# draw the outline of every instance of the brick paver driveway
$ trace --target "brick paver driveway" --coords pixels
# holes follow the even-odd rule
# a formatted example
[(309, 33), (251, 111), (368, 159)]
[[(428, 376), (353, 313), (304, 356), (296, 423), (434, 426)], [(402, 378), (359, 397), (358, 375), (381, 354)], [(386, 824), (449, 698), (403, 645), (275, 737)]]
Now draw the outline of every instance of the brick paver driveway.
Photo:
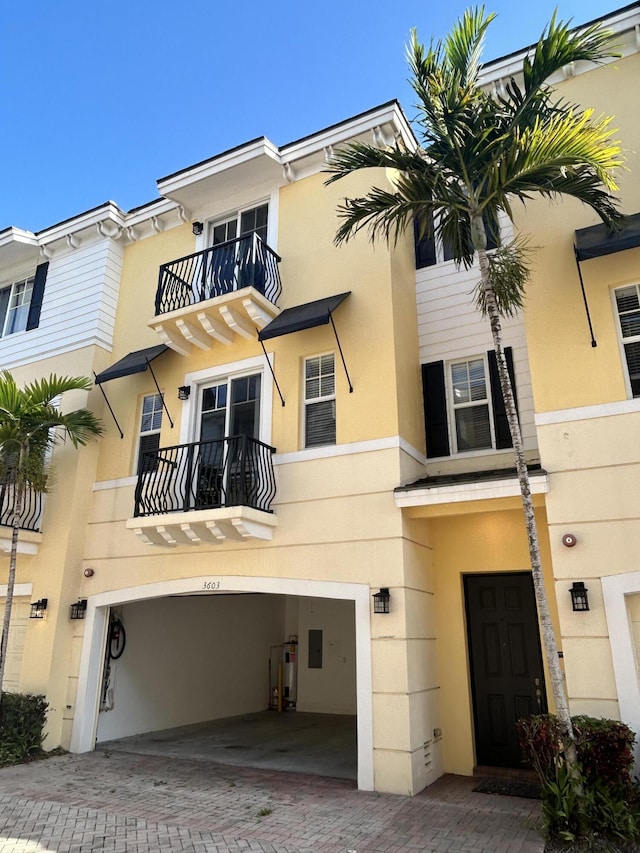
[(83, 755), (66, 755), (27, 765), (0, 770), (0, 853), (113, 851), (117, 853), (155, 853), (159, 851), (246, 853), (257, 851), (276, 853), (416, 853), (421, 850), (436, 853), (541, 853), (544, 843), (536, 830), (541, 809), (537, 801), (472, 793), (473, 780), (448, 776), (415, 798), (359, 792), (348, 781), (226, 766), (208, 762), (100, 751)]

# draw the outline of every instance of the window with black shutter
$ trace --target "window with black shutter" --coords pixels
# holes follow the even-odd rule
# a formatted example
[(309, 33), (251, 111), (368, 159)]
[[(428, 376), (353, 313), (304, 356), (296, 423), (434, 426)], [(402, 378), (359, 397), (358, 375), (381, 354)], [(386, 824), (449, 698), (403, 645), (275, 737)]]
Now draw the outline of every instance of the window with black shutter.
[(145, 473), (157, 470), (157, 457), (155, 453), (160, 447), (160, 434), (163, 411), (163, 402), (160, 394), (153, 394), (143, 397), (138, 446), (137, 473)]
[[(422, 373), (427, 457), (434, 458), (464, 452), (494, 449), (498, 450), (512, 447), (512, 441), (498, 375), (495, 352), (491, 349), (486, 354), (445, 363), (441, 361), (422, 364)], [(505, 354), (517, 409), (517, 401), (512, 348), (506, 347)]]

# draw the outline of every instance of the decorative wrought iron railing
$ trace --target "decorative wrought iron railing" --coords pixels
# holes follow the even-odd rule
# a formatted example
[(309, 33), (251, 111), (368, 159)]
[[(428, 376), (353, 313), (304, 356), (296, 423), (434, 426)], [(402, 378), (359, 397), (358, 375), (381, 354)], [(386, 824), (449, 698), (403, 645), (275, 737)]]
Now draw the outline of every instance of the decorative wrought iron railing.
[(280, 258), (256, 233), (226, 242), (160, 266), (158, 286), (155, 303), (155, 315), (160, 315), (250, 286), (255, 288), (275, 305), (281, 292), (281, 285), (278, 266)]
[[(27, 487), (23, 497), (23, 505), (19, 523), (21, 529), (39, 532), (41, 523), (44, 500), (44, 494)], [(11, 484), (0, 484), (0, 526), (13, 526), (13, 512), (15, 496), (15, 486)]]
[(245, 436), (234, 436), (221, 439), (161, 448), (143, 453), (136, 490), (134, 513), (135, 517), (234, 506), (246, 506), (268, 512), (276, 493), (275, 479), (272, 458), (275, 449), (255, 439)]

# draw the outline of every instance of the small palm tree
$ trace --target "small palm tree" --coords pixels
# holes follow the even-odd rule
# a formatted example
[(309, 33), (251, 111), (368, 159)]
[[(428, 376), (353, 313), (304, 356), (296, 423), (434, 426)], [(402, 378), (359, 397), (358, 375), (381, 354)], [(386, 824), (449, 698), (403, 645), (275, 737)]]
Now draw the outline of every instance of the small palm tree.
[(53, 374), (47, 379), (32, 382), (20, 389), (9, 371), (0, 371), (0, 485), (5, 487), (5, 495), (10, 502), (9, 515), (11, 520), (12, 534), (7, 592), (0, 649), (0, 699), (5, 668), (16, 571), (17, 548), (26, 490), (46, 493), (50, 484), (50, 468), (48, 462), (50, 452), (56, 443), (69, 438), (75, 448), (86, 444), (90, 438), (99, 436), (103, 430), (97, 418), (86, 408), (63, 413), (55, 402), (65, 392), (76, 390), (89, 390), (93, 384), (86, 377), (59, 377)]
[(570, 195), (592, 208), (608, 226), (615, 227), (622, 218), (611, 195), (617, 188), (612, 173), (623, 163), (619, 144), (613, 140), (609, 119), (594, 118), (593, 112), (559, 99), (546, 81), (563, 67), (577, 61), (599, 62), (611, 55), (609, 33), (596, 24), (573, 32), (554, 15), (534, 49), (524, 61), (522, 87), (512, 77), (502, 95), (492, 95), (479, 85), (480, 60), (486, 31), (493, 18), (481, 7), (468, 10), (445, 39), (424, 49), (413, 30), (407, 51), (418, 114), (415, 122), (419, 144), (412, 148), (399, 141), (384, 150), (356, 142), (335, 153), (330, 166), (329, 184), (355, 171), (375, 167), (396, 170), (393, 190), (374, 187), (363, 197), (348, 198), (337, 208), (341, 222), (334, 241), (340, 246), (364, 228), (372, 239), (396, 240), (404, 230), (416, 224), (422, 236), (431, 228), (452, 251), (455, 261), (469, 269), (477, 260), (480, 280), (476, 292), (476, 306), (489, 320), (514, 450), (526, 522), (532, 574), (551, 686), (565, 745), (568, 768), (579, 786), (571, 721), (543, 579), (534, 511), (520, 428), (502, 341), (501, 318), (514, 315), (522, 306), (528, 276), (526, 245), (521, 238), (487, 252), (487, 236), (497, 239), (499, 216), (511, 218), (514, 199), (524, 203), (534, 196), (553, 198)]

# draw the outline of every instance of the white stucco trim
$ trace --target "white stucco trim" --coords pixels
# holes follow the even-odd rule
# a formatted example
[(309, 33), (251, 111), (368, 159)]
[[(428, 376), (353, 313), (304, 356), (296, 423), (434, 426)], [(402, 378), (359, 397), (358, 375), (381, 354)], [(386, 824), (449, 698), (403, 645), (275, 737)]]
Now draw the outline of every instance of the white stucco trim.
[(137, 483), (137, 476), (131, 476), (129, 477), (105, 481), (95, 481), (93, 487), (93, 491), (105, 490), (123, 487), (135, 486)]
[[(20, 584), (15, 584), (13, 593), (14, 597), (31, 597), (33, 588), (33, 583), (22, 583)], [(8, 590), (7, 584), (0, 584), (0, 598), (6, 598)]]
[(640, 412), (640, 398), (625, 400), (589, 406), (572, 408), (535, 414), (535, 426), (544, 426), (574, 421), (578, 421)]
[(426, 457), (407, 442), (399, 436), (391, 436), (387, 438), (314, 448), (273, 455), (274, 466), (320, 459), (399, 448), (421, 464), (426, 465)]
[[(508, 479), (490, 480), (471, 483), (455, 484), (419, 489), (409, 489), (405, 491), (395, 493), (396, 507), (426, 506), (461, 502), (468, 501), (520, 496), (520, 486), (517, 477)], [(548, 475), (543, 476), (535, 476), (530, 478), (531, 494), (546, 494), (549, 490)]]
[(219, 593), (246, 592), (325, 598), (354, 601), (356, 634), (357, 745), (358, 751), (358, 789), (374, 790), (373, 753), (373, 717), (370, 607), (370, 587), (366, 584), (360, 584), (286, 578), (264, 578), (215, 575), (171, 580), (101, 593), (88, 598), (83, 646), (81, 654), (76, 707), (71, 742), (71, 752), (86, 752), (94, 749), (96, 740), (100, 691), (109, 608), (132, 602), (183, 594), (217, 594), (207, 590), (207, 585), (216, 582)]
[[(601, 578), (605, 611), (609, 633), (609, 638), (621, 720), (630, 726), (636, 734), (640, 733), (640, 675), (636, 658), (631, 624), (627, 607), (626, 596), (640, 593), (640, 571), (615, 575)], [(636, 740), (635, 751), (636, 772), (640, 766), (640, 744)]]

